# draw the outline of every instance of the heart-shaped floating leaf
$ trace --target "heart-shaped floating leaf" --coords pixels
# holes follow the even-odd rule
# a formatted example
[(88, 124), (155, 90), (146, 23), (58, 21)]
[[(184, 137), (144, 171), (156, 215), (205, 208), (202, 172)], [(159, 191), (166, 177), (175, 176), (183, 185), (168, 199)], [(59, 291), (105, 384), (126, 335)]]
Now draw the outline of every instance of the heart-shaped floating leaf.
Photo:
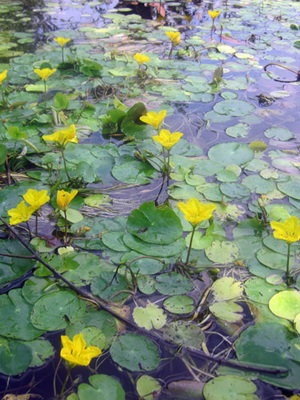
[(0, 373), (8, 375), (17, 375), (21, 373), (26, 371), (29, 367), (32, 361), (32, 353), (30, 347), (18, 341), (12, 340), (7, 340), (3, 338), (0, 338)]
[(148, 304), (145, 308), (141, 307), (135, 307), (133, 311), (133, 318), (135, 322), (138, 326), (142, 327), (148, 330), (154, 329), (158, 329), (162, 328), (165, 324), (167, 320), (166, 316), (161, 308), (154, 304)]
[(208, 156), (211, 161), (215, 161), (217, 163), (225, 166), (233, 164), (241, 165), (246, 163), (250, 161), (253, 157), (253, 151), (247, 145), (234, 142), (230, 142), (226, 143), (221, 143), (214, 146), (210, 148), (208, 152)]
[(127, 225), (127, 230), (133, 235), (145, 242), (162, 245), (163, 244), (169, 244), (180, 238), (182, 235), (182, 228), (180, 220), (173, 210), (169, 207), (165, 205), (160, 207), (155, 206), (154, 202), (147, 202), (142, 204), (139, 208), (131, 212), (128, 218)]
[(158, 380), (153, 378), (153, 377), (147, 375), (143, 375), (138, 378), (138, 379), (136, 383), (136, 389), (140, 397), (141, 398), (147, 400), (153, 400), (158, 397), (157, 396), (161, 389), (161, 385)]
[(291, 320), (294, 320), (296, 316), (300, 313), (300, 295), (299, 291), (295, 290), (285, 290), (276, 294), (270, 299), (269, 304), (270, 310), (277, 316)]
[(247, 400), (259, 400), (255, 393), (257, 389), (255, 384), (249, 379), (242, 377), (231, 375), (226, 375), (224, 376), (219, 376), (211, 380), (205, 384), (203, 391), (204, 396), (206, 400), (230, 400), (234, 399)]
[(234, 278), (230, 277), (223, 277), (219, 279), (218, 279), (213, 283), (212, 288), (213, 293), (215, 301), (224, 301), (232, 299), (237, 298), (242, 295), (243, 291), (243, 289), (241, 286), (241, 282), (235, 281)]
[(202, 331), (200, 327), (187, 321), (179, 320), (177, 321), (171, 322), (163, 328), (163, 337), (167, 340), (171, 341), (179, 345), (192, 348), (201, 349), (202, 343), (205, 339), (204, 333)]
[(187, 314), (192, 313), (195, 307), (194, 304), (194, 300), (190, 296), (182, 295), (178, 295), (176, 296), (171, 296), (166, 299), (163, 303), (165, 309), (171, 313), (176, 314), (182, 315), (183, 314)]
[(106, 400), (125, 400), (125, 393), (123, 388), (119, 381), (110, 376), (102, 374), (100, 374), (89, 376), (89, 384), (84, 383), (79, 385), (78, 390), (78, 394), (79, 400), (93, 400), (97, 399)]

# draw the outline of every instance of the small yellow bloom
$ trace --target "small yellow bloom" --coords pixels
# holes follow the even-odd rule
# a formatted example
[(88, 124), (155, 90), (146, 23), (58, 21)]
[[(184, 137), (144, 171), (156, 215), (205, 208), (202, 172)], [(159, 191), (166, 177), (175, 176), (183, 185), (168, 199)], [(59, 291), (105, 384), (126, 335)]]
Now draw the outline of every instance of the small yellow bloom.
[(221, 13), (221, 11), (213, 10), (208, 10), (208, 13), (212, 20), (215, 20)]
[(68, 207), (72, 200), (74, 199), (78, 192), (78, 190), (72, 190), (70, 193), (63, 190), (59, 190), (58, 192), (57, 190), (57, 204), (59, 208), (59, 209), (64, 211), (67, 210)]
[(181, 40), (181, 37), (180, 32), (176, 31), (177, 32), (169, 31), (165, 31), (165, 33), (171, 41), (174, 46), (179, 44)]
[(55, 39), (54, 37), (54, 41), (58, 43), (61, 47), (64, 47), (67, 43), (71, 41), (71, 39), (69, 38), (60, 37), (56, 37)]
[(28, 189), (26, 193), (23, 196), (24, 200), (34, 209), (34, 211), (38, 210), (38, 209), (50, 200), (47, 190), (40, 190), (40, 191), (33, 189)]
[(61, 146), (65, 146), (66, 144), (70, 142), (74, 143), (78, 143), (78, 139), (76, 133), (76, 129), (75, 124), (71, 124), (68, 128), (57, 131), (50, 135), (43, 135), (42, 138), (46, 141), (53, 141), (58, 142)]
[(27, 222), (30, 218), (34, 211), (33, 207), (26, 205), (25, 201), (23, 200), (15, 208), (8, 210), (8, 214), (10, 217), (10, 221), (8, 222), (12, 225), (16, 225), (19, 224), (23, 222)]
[(140, 64), (144, 64), (145, 63), (150, 62), (150, 58), (146, 55), (139, 53), (135, 53), (133, 57), (135, 60), (136, 61)]
[(273, 235), (276, 239), (283, 240), (290, 244), (296, 242), (300, 240), (300, 220), (296, 216), (292, 216), (287, 219), (283, 222), (271, 221), (270, 223), (271, 227), (273, 230)]
[(5, 70), (1, 72), (0, 75), (0, 86), (3, 82), (7, 77), (7, 74), (8, 70)]
[(56, 72), (56, 71), (55, 67), (54, 69), (46, 68), (42, 68), (44, 69), (34, 69), (34, 71), (42, 80), (46, 80), (52, 75)]
[(79, 365), (84, 366), (88, 366), (93, 358), (97, 357), (102, 353), (101, 349), (95, 346), (87, 346), (84, 338), (82, 334), (76, 334), (72, 340), (67, 336), (61, 336), (62, 346), (63, 346), (60, 353), (61, 358), (62, 358), (69, 362), (72, 366)]
[(178, 202), (177, 206), (183, 213), (186, 220), (195, 228), (200, 222), (207, 220), (211, 218), (216, 207), (215, 205), (211, 203), (207, 204), (200, 202), (197, 198), (192, 198), (185, 202)]
[(158, 129), (165, 118), (167, 113), (167, 111), (166, 110), (162, 110), (158, 112), (159, 113), (153, 111), (149, 112), (148, 111), (146, 115), (140, 117), (140, 120), (143, 122), (152, 126), (156, 129)]
[(183, 135), (184, 134), (180, 132), (176, 132), (172, 133), (168, 130), (166, 129), (162, 129), (159, 133), (159, 134), (152, 137), (153, 140), (160, 144), (165, 148), (168, 150), (170, 150), (180, 139)]

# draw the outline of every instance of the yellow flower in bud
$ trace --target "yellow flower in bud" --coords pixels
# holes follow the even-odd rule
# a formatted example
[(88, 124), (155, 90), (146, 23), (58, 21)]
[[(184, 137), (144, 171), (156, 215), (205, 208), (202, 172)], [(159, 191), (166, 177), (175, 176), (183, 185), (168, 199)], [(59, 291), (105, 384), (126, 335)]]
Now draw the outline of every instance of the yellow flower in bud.
[(24, 199), (34, 210), (35, 211), (45, 204), (50, 200), (47, 190), (40, 190), (40, 191), (33, 189), (28, 189), (26, 193), (23, 196)]
[(78, 190), (72, 190), (70, 193), (63, 190), (58, 190), (57, 193), (57, 205), (60, 210), (66, 211), (69, 205), (73, 199), (74, 199), (78, 192)]
[(69, 38), (60, 37), (56, 37), (55, 39), (54, 37), (54, 41), (58, 43), (61, 47), (64, 47), (67, 43), (71, 41), (71, 39)]
[(43, 135), (42, 138), (46, 141), (53, 141), (57, 142), (62, 146), (66, 146), (66, 144), (70, 142), (74, 143), (78, 143), (78, 139), (76, 135), (76, 128), (74, 124), (73, 124), (68, 127), (68, 128), (57, 131), (50, 135)]
[(200, 223), (211, 218), (216, 207), (215, 205), (210, 203), (206, 204), (201, 202), (196, 198), (192, 198), (185, 202), (178, 202), (177, 206), (183, 213), (186, 220), (194, 227), (195, 227)]
[(300, 240), (300, 220), (296, 216), (292, 216), (287, 219), (283, 222), (271, 221), (270, 223), (271, 227), (273, 230), (273, 235), (276, 239), (283, 240), (286, 242), (290, 244), (296, 242)]
[(57, 71), (56, 70), (55, 68), (53, 69), (47, 68), (43, 68), (41, 69), (34, 69), (34, 71), (41, 79), (45, 81), (46, 80)]
[(212, 18), (210, 19), (215, 20), (221, 13), (221, 11), (213, 10), (208, 10), (208, 15)]
[(156, 129), (158, 129), (165, 118), (167, 113), (167, 111), (166, 110), (162, 110), (158, 112), (150, 111), (152, 112), (147, 112), (147, 114), (145, 115), (140, 117), (140, 120), (145, 123), (150, 125)]
[(84, 366), (88, 366), (93, 358), (97, 357), (102, 353), (101, 349), (95, 346), (87, 346), (84, 338), (83, 334), (78, 334), (73, 337), (73, 341), (67, 336), (61, 336), (62, 348), (60, 354), (61, 358), (65, 359), (72, 366), (79, 365)]
[(183, 135), (184, 134), (180, 132), (176, 132), (172, 133), (168, 130), (166, 129), (162, 129), (159, 133), (159, 134), (152, 137), (153, 140), (161, 145), (168, 150), (170, 150), (180, 139)]
[(177, 32), (171, 31), (165, 31), (165, 33), (171, 41), (174, 46), (179, 44), (181, 40), (181, 37), (180, 32), (176, 31)]
[(15, 208), (8, 210), (8, 214), (10, 217), (10, 221), (8, 222), (12, 225), (16, 225), (19, 224), (23, 222), (27, 222), (30, 218), (34, 211), (33, 207), (27, 205), (23, 199)]
[(144, 64), (145, 63), (150, 62), (150, 58), (146, 55), (139, 53), (135, 53), (133, 57), (135, 60), (136, 61), (140, 64)]
[(0, 86), (3, 82), (7, 77), (7, 74), (8, 70), (5, 70), (1, 72), (0, 75)]

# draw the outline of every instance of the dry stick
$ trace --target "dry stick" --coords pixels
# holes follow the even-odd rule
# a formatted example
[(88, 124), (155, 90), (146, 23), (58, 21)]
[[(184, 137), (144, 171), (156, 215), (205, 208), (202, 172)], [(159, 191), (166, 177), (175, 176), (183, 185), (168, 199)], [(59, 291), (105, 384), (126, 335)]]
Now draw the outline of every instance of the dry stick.
[[(126, 318), (123, 317), (116, 312), (112, 310), (107, 301), (101, 298), (93, 296), (86, 291), (77, 287), (58, 272), (40, 257), (40, 255), (27, 244), (24, 240), (7, 222), (0, 217), (0, 220), (7, 228), (34, 257), (38, 261), (53, 273), (54, 277), (61, 280), (72, 289), (72, 290), (85, 299), (90, 301), (109, 313), (117, 319), (136, 331), (156, 341), (173, 346), (178, 346), (178, 344), (163, 338), (157, 334), (146, 330), (138, 326), (134, 323)], [(187, 347), (181, 346), (184, 352), (195, 355), (217, 364), (239, 369), (240, 368), (252, 372), (276, 375), (286, 375), (288, 372), (287, 368), (278, 367), (274, 367), (266, 365), (261, 366), (251, 363), (235, 361), (236, 360), (227, 360), (217, 356), (208, 355), (201, 350), (191, 349)]]

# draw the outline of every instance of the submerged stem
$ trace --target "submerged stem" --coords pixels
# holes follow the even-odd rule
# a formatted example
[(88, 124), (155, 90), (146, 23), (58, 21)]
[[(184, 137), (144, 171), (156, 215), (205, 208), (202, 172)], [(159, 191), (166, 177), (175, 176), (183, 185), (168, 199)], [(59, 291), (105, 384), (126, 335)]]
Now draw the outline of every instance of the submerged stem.
[(196, 226), (193, 226), (192, 228), (192, 232), (189, 245), (187, 255), (187, 257), (185, 262), (185, 266), (187, 266), (189, 261), (192, 245), (194, 235), (196, 230)]

